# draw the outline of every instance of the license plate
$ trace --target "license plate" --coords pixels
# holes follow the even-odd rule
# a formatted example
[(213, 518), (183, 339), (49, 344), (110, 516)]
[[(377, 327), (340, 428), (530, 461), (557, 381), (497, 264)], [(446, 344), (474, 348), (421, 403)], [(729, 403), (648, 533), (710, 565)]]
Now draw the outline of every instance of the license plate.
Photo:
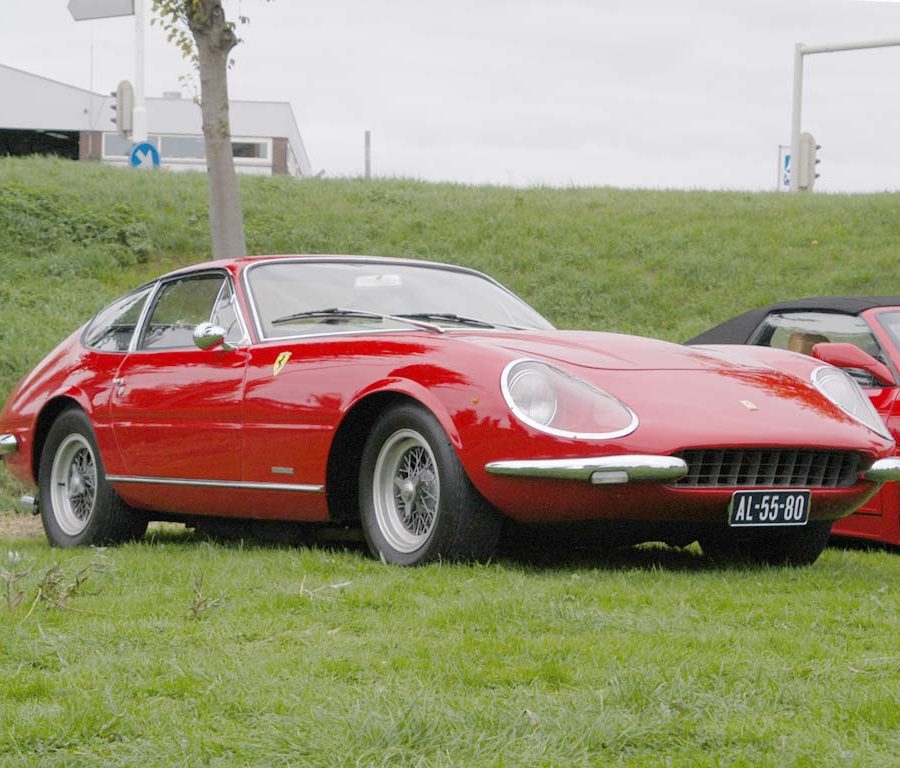
[(728, 521), (731, 527), (779, 526), (802, 526), (808, 522), (811, 494), (810, 490), (795, 490), (791, 491), (775, 490), (755, 490), (751, 491), (738, 491), (733, 494), (728, 510)]

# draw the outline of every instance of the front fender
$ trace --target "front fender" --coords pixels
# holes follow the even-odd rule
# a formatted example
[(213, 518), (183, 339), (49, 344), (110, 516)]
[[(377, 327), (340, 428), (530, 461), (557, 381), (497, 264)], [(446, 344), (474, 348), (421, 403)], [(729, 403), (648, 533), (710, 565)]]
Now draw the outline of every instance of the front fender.
[(807, 382), (811, 381), (812, 371), (821, 366), (822, 362), (801, 353), (769, 347), (749, 345), (696, 345), (696, 349), (707, 350), (727, 359), (745, 365), (760, 365), (796, 376)]

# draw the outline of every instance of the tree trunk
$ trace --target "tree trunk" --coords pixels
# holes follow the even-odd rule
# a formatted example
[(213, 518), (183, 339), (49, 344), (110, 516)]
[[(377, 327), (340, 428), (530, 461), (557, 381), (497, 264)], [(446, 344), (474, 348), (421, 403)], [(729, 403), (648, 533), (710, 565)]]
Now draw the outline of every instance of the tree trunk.
[(189, 25), (197, 46), (201, 91), (202, 124), (205, 140), (208, 171), (208, 196), (213, 259), (240, 257), (246, 255), (246, 249), (242, 209), (234, 164), (230, 130), (227, 73), (229, 53), (238, 41), (232, 28), (227, 24), (220, 0), (199, 4), (207, 7), (202, 11), (195, 10)]

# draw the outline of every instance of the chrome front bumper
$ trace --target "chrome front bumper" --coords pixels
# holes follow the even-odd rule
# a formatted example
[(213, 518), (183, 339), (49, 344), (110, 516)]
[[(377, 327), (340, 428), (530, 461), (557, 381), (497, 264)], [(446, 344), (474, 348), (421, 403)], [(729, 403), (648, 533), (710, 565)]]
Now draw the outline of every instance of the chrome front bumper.
[(900, 480), (900, 458), (887, 458), (875, 461), (869, 469), (865, 471), (863, 476), (867, 480), (875, 482), (884, 482)]
[(18, 441), (14, 434), (2, 434), (0, 437), (0, 455), (15, 453), (18, 449)]
[(638, 481), (655, 482), (673, 482), (688, 473), (688, 466), (684, 460), (671, 456), (643, 455), (620, 455), (612, 456), (581, 458), (508, 461), (489, 462), (484, 468), (490, 474), (519, 477), (573, 480), (588, 482), (596, 485), (621, 484)]

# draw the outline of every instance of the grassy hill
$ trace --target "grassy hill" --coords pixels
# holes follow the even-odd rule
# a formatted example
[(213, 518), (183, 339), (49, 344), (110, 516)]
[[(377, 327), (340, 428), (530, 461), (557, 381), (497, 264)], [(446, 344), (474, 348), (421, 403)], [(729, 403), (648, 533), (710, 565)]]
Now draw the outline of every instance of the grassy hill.
[[(274, 548), (251, 542), (212, 543), (170, 526), (156, 529), (144, 542), (103, 550), (52, 550), (34, 534), (0, 536), (0, 766), (306, 765), (311, 766), (759, 766), (779, 768), (896, 766), (900, 715), (897, 707), (900, 558), (894, 553), (829, 549), (812, 569), (711, 568), (697, 552), (647, 548), (613, 555), (553, 553), (553, 558), (508, 555), (482, 566), (436, 564), (416, 570), (388, 568), (352, 549)], [(474, 266), (499, 278), (560, 326), (629, 331), (679, 340), (752, 305), (802, 294), (899, 292), (900, 197), (625, 191), (609, 189), (517, 190), (393, 181), (259, 179), (242, 180), (250, 252), (348, 252), (422, 257)], [(112, 297), (165, 269), (208, 258), (204, 178), (196, 175), (145, 174), (43, 159), (0, 160), (0, 398), (42, 354)], [(0, 475), (0, 524), (17, 490)]]
[[(899, 195), (830, 196), (598, 189), (508, 189), (406, 181), (318, 180), (247, 178), (241, 179), (249, 253), (345, 253), (406, 256), (454, 262), (486, 271), (524, 297), (558, 326), (616, 330), (681, 340), (726, 317), (758, 304), (805, 294), (900, 292), (900, 199)], [(197, 174), (138, 173), (54, 159), (0, 159), (0, 397), (5, 397), (15, 380), (57, 341), (121, 291), (167, 269), (209, 258), (204, 176)]]

